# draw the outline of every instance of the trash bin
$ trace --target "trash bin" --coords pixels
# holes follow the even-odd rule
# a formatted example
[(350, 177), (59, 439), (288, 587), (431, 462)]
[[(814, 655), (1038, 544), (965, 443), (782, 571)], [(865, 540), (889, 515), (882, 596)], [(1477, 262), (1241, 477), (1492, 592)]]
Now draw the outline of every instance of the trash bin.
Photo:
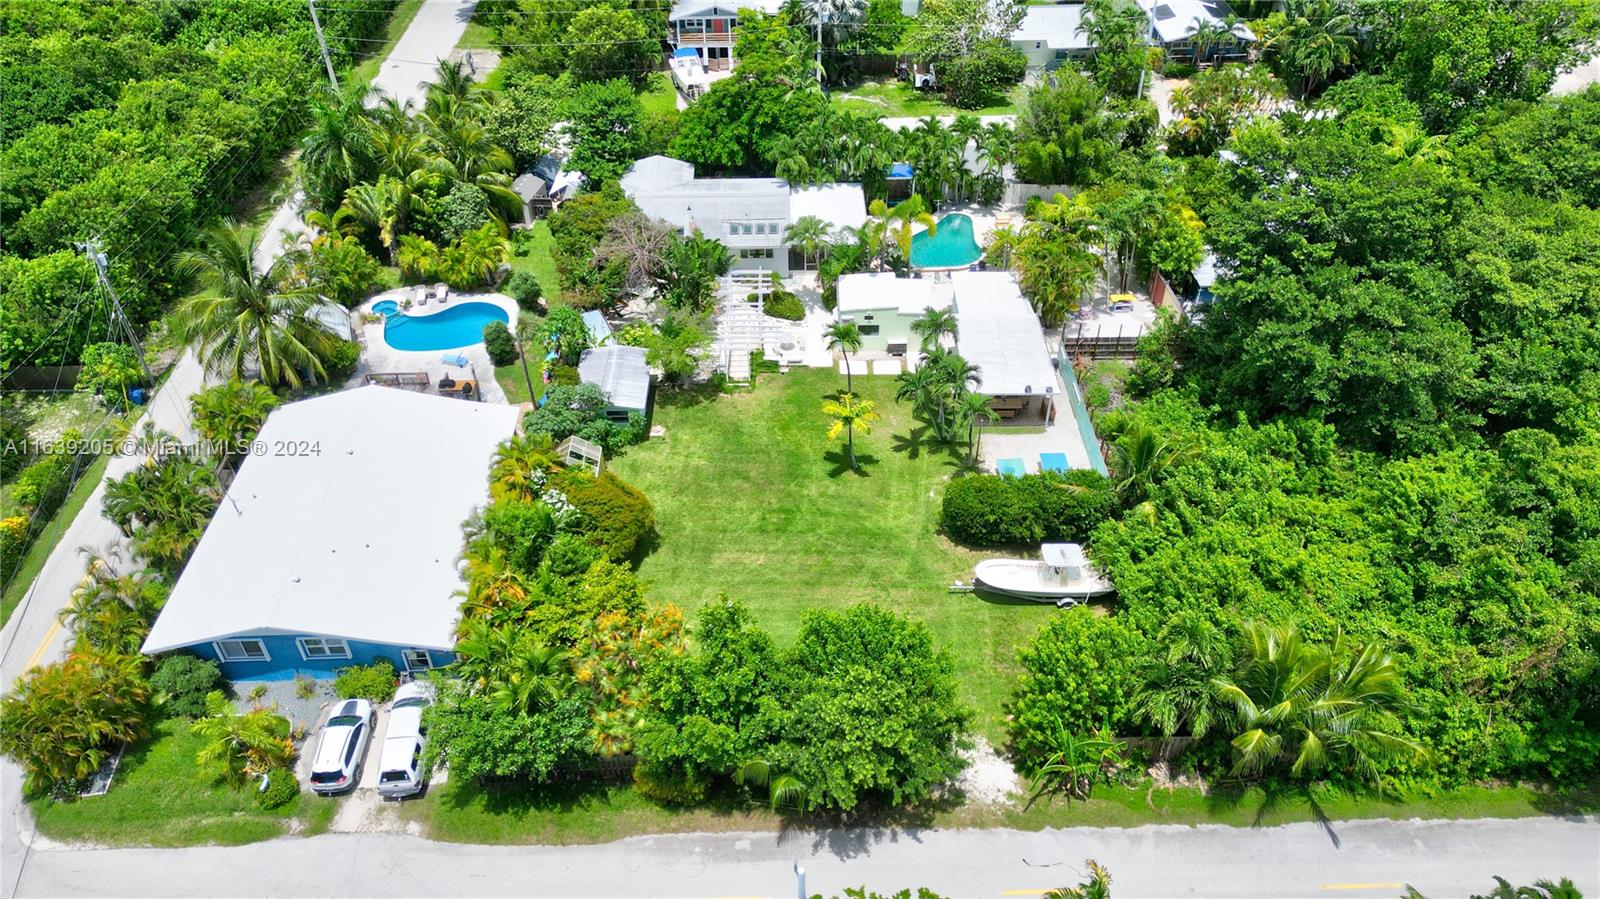
[(129, 393), (129, 397), (132, 403), (136, 405), (144, 405), (146, 401), (146, 390), (143, 388), (132, 388)]

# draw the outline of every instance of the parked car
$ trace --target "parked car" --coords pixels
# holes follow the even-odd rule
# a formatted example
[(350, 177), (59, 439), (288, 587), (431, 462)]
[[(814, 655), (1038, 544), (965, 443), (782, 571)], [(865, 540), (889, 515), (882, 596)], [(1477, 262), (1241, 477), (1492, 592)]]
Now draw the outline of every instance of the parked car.
[(433, 700), (432, 686), (424, 682), (414, 681), (401, 686), (397, 691), (390, 710), (386, 734), (381, 747), (378, 792), (385, 799), (397, 800), (420, 793), (426, 784), (426, 772), (420, 768), (427, 734), (422, 722), (423, 713)]
[(310, 778), (311, 787), (314, 792), (325, 795), (333, 795), (353, 788), (358, 784), (365, 754), (370, 741), (374, 720), (374, 708), (367, 699), (348, 699), (337, 707), (323, 726), (313, 763)]

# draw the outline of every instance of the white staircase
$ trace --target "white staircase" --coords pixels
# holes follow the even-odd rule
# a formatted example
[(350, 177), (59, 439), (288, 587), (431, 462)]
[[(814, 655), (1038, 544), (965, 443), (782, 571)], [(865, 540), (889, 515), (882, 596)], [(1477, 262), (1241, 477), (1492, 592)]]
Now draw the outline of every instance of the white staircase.
[[(723, 277), (720, 290), (721, 301), (717, 318), (717, 352), (718, 366), (731, 383), (748, 383), (751, 377), (750, 354), (763, 348), (767, 327), (761, 301), (771, 289), (771, 273), (763, 270), (733, 272)], [(758, 299), (753, 302), (748, 298), (754, 293)]]

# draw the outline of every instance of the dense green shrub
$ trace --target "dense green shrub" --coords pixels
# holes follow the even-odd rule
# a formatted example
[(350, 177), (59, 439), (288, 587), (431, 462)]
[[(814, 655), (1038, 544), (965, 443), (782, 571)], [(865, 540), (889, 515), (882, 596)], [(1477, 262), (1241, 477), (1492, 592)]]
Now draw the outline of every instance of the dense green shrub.
[(1126, 733), (1132, 723), (1136, 690), (1135, 668), (1148, 647), (1146, 640), (1116, 617), (1098, 617), (1092, 610), (1080, 607), (1056, 615), (1017, 656), (1024, 670), (1019, 680), (1011, 709), (1011, 737), (1016, 751), (1028, 764), (1040, 764), (1056, 744), (1053, 738), (1059, 731), (1081, 736), (1108, 727), (1115, 733)]
[(352, 341), (337, 340), (333, 343), (331, 348), (322, 360), (327, 375), (326, 380), (328, 384), (341, 384), (349, 379), (356, 372), (361, 352), (360, 345)]
[(499, 366), (511, 365), (516, 362), (519, 356), (516, 342), (505, 323), (493, 320), (483, 328), (483, 340), (489, 356), (494, 365)]
[(393, 664), (386, 660), (380, 660), (368, 665), (347, 667), (338, 669), (334, 684), (335, 692), (342, 698), (365, 698), (377, 703), (386, 702), (393, 696), (397, 686), (396, 673)]
[(432, 236), (440, 246), (457, 242), (463, 235), (481, 227), (490, 220), (488, 200), (482, 189), (470, 184), (457, 183), (438, 203), (432, 214)]
[(483, 694), (472, 695), (457, 686), (448, 688), (424, 714), (429, 731), (425, 763), (429, 768), (439, 761), (449, 765), (451, 775), (478, 781), (511, 781), (530, 784), (547, 782), (561, 769), (580, 767), (591, 759), (589, 704), (581, 697), (567, 696), (530, 711), (518, 705), (508, 707)]
[(1117, 498), (1108, 479), (1091, 470), (1073, 470), (1063, 473), (1043, 473), (1016, 478), (993, 475), (971, 475), (956, 479), (947, 487), (941, 504), (941, 525), (947, 536), (958, 542), (981, 546), (1028, 544), (1059, 541), (1083, 542), (1095, 527), (1112, 516), (1117, 508)]
[(63, 452), (52, 452), (25, 468), (17, 477), (12, 487), (11, 501), (18, 510), (25, 510), (36, 519), (48, 519), (64, 500), (70, 489), (74, 465), (74, 457)]
[[(762, 301), (764, 314), (774, 317), (791, 321), (802, 321), (805, 316), (805, 309), (803, 304), (793, 293), (778, 288), (769, 293)], [(750, 298), (752, 302), (757, 298), (757, 294), (751, 294)]]
[(300, 793), (300, 785), (294, 771), (286, 768), (277, 768), (268, 773), (267, 787), (263, 790), (257, 789), (255, 796), (257, 806), (268, 810), (282, 807), (292, 801)]
[(208, 693), (223, 688), (223, 679), (217, 662), (185, 653), (176, 653), (164, 657), (158, 664), (150, 679), (151, 688), (159, 697), (162, 710), (169, 716), (196, 718), (206, 714), (206, 697)]
[(630, 557), (643, 539), (655, 529), (654, 507), (643, 493), (607, 469), (598, 478), (581, 469), (568, 468), (561, 471), (553, 481), (583, 516), (585, 533), (590, 543), (612, 560), (623, 560)]
[(125, 344), (105, 342), (92, 344), (84, 348), (81, 357), (82, 370), (75, 386), (77, 390), (95, 393), (103, 397), (106, 402), (116, 407), (125, 407), (129, 402), (128, 391), (144, 382), (144, 373), (133, 347)]
[(543, 296), (543, 290), (538, 278), (530, 271), (517, 271), (511, 275), (502, 289), (518, 303), (519, 308), (528, 311), (538, 310)]
[(607, 414), (610, 403), (605, 391), (595, 384), (583, 383), (571, 386), (557, 383), (547, 389), (545, 402), (525, 418), (526, 432), (548, 434), (556, 443), (574, 435), (598, 444), (610, 455), (646, 437), (647, 427), (644, 418), (636, 412), (631, 412), (626, 422), (612, 421)]
[(568, 365), (559, 362), (551, 367), (551, 383), (557, 386), (573, 387), (581, 383), (581, 377), (576, 366)]

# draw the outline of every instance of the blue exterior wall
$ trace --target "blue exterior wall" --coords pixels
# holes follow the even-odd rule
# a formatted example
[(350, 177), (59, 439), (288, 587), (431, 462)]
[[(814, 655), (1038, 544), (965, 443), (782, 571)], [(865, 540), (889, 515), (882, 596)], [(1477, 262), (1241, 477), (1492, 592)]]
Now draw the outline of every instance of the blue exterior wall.
[[(346, 641), (352, 657), (346, 659), (303, 659), (294, 635), (272, 635), (247, 637), (263, 642), (270, 659), (266, 661), (221, 661), (212, 642), (193, 644), (182, 649), (203, 658), (217, 661), (224, 677), (230, 680), (290, 680), (301, 674), (320, 679), (332, 679), (337, 669), (387, 660), (393, 664), (397, 672), (406, 672), (402, 651), (411, 647), (351, 640)], [(437, 650), (428, 650), (435, 669), (454, 661), (453, 653)]]

